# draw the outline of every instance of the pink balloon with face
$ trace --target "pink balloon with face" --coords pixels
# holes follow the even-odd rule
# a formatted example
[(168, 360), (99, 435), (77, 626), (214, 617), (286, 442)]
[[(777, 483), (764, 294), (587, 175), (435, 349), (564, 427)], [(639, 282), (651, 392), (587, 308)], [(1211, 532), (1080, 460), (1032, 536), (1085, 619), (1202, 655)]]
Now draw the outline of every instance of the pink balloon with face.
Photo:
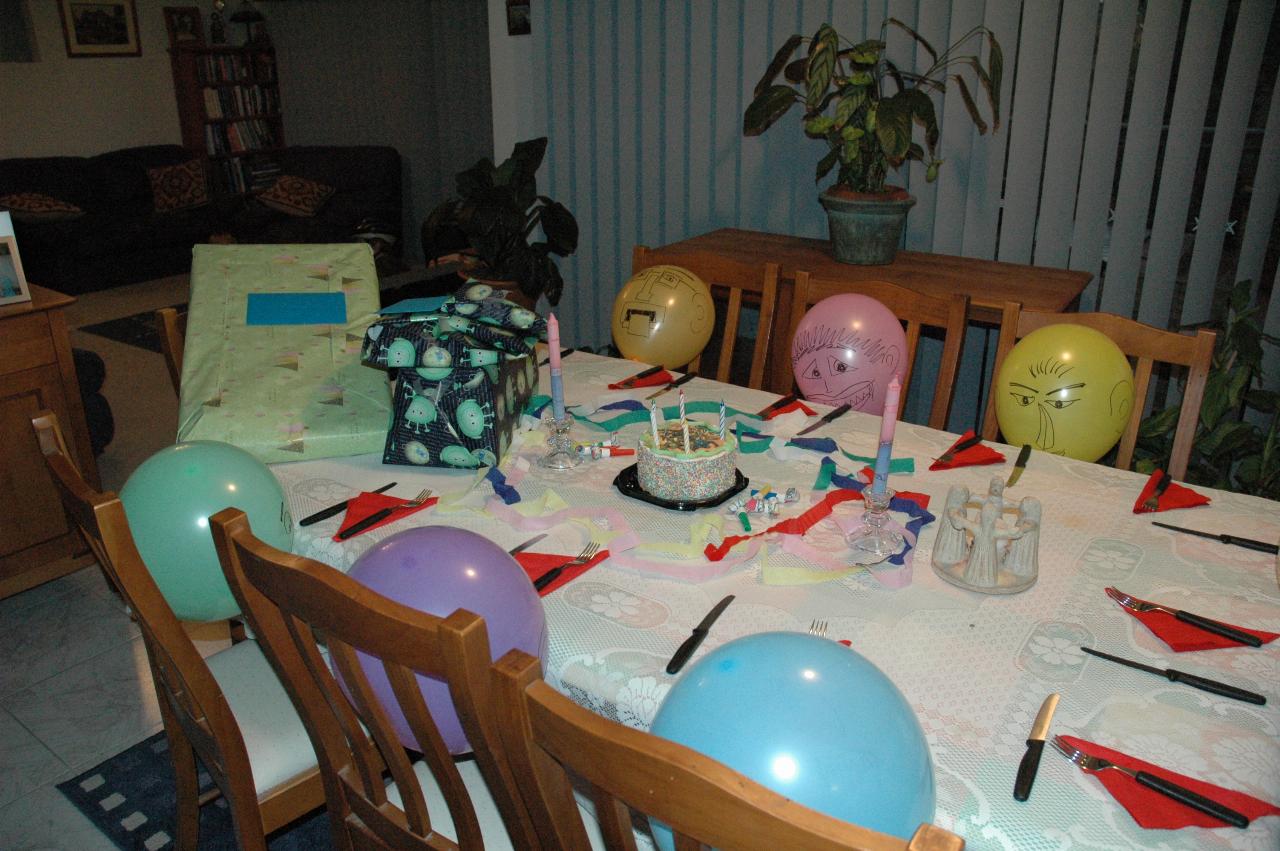
[(824, 299), (813, 306), (800, 321), (793, 339), (791, 357), (797, 386), (806, 399), (834, 406), (850, 403), (854, 410), (882, 413), (887, 386), (894, 375), (901, 375), (907, 348), (905, 334), (898, 318), (880, 302), (868, 296), (852, 293), (843, 293)]

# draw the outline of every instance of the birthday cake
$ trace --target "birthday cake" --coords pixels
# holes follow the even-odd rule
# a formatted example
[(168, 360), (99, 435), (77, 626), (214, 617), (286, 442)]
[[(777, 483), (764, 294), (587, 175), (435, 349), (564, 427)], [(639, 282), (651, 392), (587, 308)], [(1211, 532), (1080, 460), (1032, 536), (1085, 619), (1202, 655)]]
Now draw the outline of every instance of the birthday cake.
[(648, 432), (641, 438), (638, 451), (637, 474), (640, 487), (650, 495), (675, 502), (687, 502), (705, 500), (722, 494), (736, 483), (736, 441), (730, 433), (722, 438), (717, 430), (701, 423), (688, 421), (688, 450), (680, 422), (668, 422), (658, 429), (656, 443), (653, 432)]

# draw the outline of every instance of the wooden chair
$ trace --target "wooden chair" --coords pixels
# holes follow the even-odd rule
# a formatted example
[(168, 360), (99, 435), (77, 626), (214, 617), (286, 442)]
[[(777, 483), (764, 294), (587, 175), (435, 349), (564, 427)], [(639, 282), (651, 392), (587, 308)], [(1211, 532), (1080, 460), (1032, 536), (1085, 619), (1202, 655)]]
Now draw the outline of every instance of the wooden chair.
[(172, 306), (155, 311), (156, 328), (159, 335), (161, 347), (175, 392), (180, 392), (186, 324), (186, 313), (180, 314)]
[[(1006, 357), (1017, 341), (1033, 331), (1048, 325), (1066, 323), (1082, 325), (1104, 333), (1130, 358), (1136, 360), (1133, 410), (1120, 440), (1115, 465), (1119, 469), (1130, 468), (1144, 409), (1154, 362), (1161, 362), (1188, 367), (1188, 375), (1167, 472), (1174, 480), (1185, 477), (1216, 340), (1216, 332), (1202, 329), (1193, 336), (1160, 329), (1124, 317), (1105, 313), (1053, 313), (1022, 310), (1018, 303), (1005, 303), (992, 374), (993, 383)], [(983, 428), (983, 439), (995, 440), (999, 431), (993, 391), (988, 398)]]
[[(175, 772), (177, 800), (177, 848), (196, 849), (200, 806), (222, 794), (231, 815), (238, 848), (266, 851), (266, 835), (325, 804), (323, 784), (306, 732), (286, 693), (255, 641), (243, 641), (204, 660), (159, 590), (138, 553), (120, 500), (113, 494), (96, 492), (86, 484), (71, 461), (54, 415), (44, 411), (31, 420), (66, 513), (83, 534), (99, 562), (123, 596), (142, 633)], [(198, 792), (197, 754), (217, 787), (202, 797)]]
[[(700, 277), (712, 291), (713, 295), (727, 294), (724, 328), (715, 377), (717, 381), (729, 383), (731, 364), (734, 352), (744, 293), (749, 294), (750, 300), (759, 303), (759, 318), (747, 386), (757, 390), (763, 387), (777, 300), (779, 266), (775, 263), (767, 263), (762, 266), (738, 262), (727, 258), (709, 257), (691, 264), (688, 258), (667, 259), (642, 244), (633, 248), (632, 275), (652, 266), (670, 263), (687, 269)], [(700, 356), (689, 364), (688, 371), (699, 373)]]
[(681, 745), (613, 722), (576, 704), (543, 682), (537, 658), (513, 649), (492, 667), (493, 686), (503, 719), (502, 730), (511, 763), (545, 848), (584, 851), (590, 847), (566, 771), (577, 774), (591, 785), (605, 847), (635, 851), (630, 807), (674, 828), (677, 851), (691, 851), (707, 846), (748, 851), (803, 848), (809, 851), (958, 851), (965, 846), (962, 838), (929, 824), (921, 825), (908, 842), (813, 811), (761, 785), (717, 761)]
[(904, 354), (903, 367), (900, 379), (904, 399), (909, 388), (922, 327), (927, 325), (944, 328), (944, 343), (928, 421), (930, 428), (945, 430), (967, 326), (969, 300), (966, 295), (958, 293), (947, 299), (926, 295), (888, 282), (874, 281), (861, 281), (852, 286), (844, 282), (813, 277), (804, 271), (797, 271), (790, 312), (791, 328), (786, 340), (789, 347), (798, 326), (809, 307), (830, 296), (853, 292), (869, 296), (881, 302), (901, 320), (905, 321), (907, 350)]
[[(385, 598), (329, 566), (274, 549), (253, 536), (246, 515), (234, 508), (221, 511), (209, 521), (230, 586), (301, 714), (320, 758), (336, 844), (340, 848), (537, 848), (537, 839), (502, 752), (489, 685), (490, 649), (482, 618), (462, 609), (443, 619)], [(445, 680), (476, 760), (455, 763), (418, 688), (418, 674)], [(422, 761), (411, 763), (358, 660), (357, 650), (381, 662), (401, 708), (422, 752)], [(317, 643), (316, 632), (323, 633), (331, 660), (339, 668), (348, 689), (340, 687)], [(381, 771), (385, 763), (393, 783), (387, 788)]]

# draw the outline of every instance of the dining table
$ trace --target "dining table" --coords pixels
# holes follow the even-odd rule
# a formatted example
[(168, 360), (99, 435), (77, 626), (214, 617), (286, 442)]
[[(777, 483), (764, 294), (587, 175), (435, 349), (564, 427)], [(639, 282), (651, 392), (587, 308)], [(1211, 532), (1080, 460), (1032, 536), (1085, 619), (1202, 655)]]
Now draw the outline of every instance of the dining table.
[[(430, 487), (439, 504), (342, 542), (333, 540), (343, 516), (295, 529), (293, 551), (347, 571), (374, 543), (414, 526), (441, 524), (472, 530), (508, 549), (542, 532), (530, 551), (574, 556), (593, 540), (610, 549), (608, 558), (542, 596), (550, 643), (543, 667), (547, 681), (584, 707), (634, 728), (648, 730), (667, 693), (708, 653), (736, 638), (769, 631), (808, 632), (815, 621), (879, 668), (905, 696), (926, 737), (934, 768), (937, 825), (959, 834), (973, 849), (1280, 849), (1280, 816), (1257, 817), (1248, 828), (1143, 829), (1095, 778), (1047, 747), (1028, 801), (1013, 800), (1014, 779), (1033, 721), (1047, 694), (1062, 695), (1049, 733), (1073, 735), (1219, 786), (1280, 803), (1280, 642), (1182, 653), (1172, 650), (1104, 593), (1108, 586), (1229, 623), (1280, 633), (1276, 556), (1152, 526), (1152, 520), (1272, 542), (1280, 538), (1280, 503), (1194, 485), (1210, 504), (1157, 514), (1134, 513), (1146, 475), (1035, 451), (1004, 503), (1034, 495), (1042, 504), (1037, 582), (1018, 594), (985, 594), (952, 585), (932, 569), (930, 557), (949, 487), (960, 485), (985, 495), (993, 478), (1007, 479), (1019, 449), (988, 441), (1004, 462), (929, 472), (929, 466), (958, 436), (903, 421), (895, 432), (890, 488), (915, 494), (929, 514), (899, 564), (860, 565), (844, 537), (865, 511), (859, 498), (842, 502), (802, 536), (771, 533), (735, 545), (717, 562), (706, 549), (744, 532), (739, 514), (723, 505), (691, 511), (672, 510), (624, 494), (613, 483), (635, 456), (590, 458), (568, 471), (544, 469), (536, 461), (548, 451), (538, 418), (528, 416), (493, 477), (488, 471), (382, 465), (380, 454), (273, 464), (295, 520), (394, 480), (393, 494), (408, 497)], [(778, 516), (748, 515), (754, 533), (805, 510), (857, 475), (877, 449), (880, 415), (851, 410), (807, 436), (835, 441), (797, 446), (786, 438), (819, 418), (798, 411), (769, 421), (752, 416), (778, 396), (698, 377), (681, 388), (689, 402), (725, 403), (729, 428), (743, 424), (744, 444), (774, 437), (767, 450), (738, 454), (737, 466), (751, 488), (796, 489), (797, 501), (781, 503)], [(607, 389), (644, 365), (580, 351), (563, 358), (565, 403), (576, 418), (573, 439), (632, 447), (650, 426), (645, 398), (662, 388)], [(1086, 646), (1161, 668), (1174, 667), (1260, 693), (1268, 700), (1257, 706), (1188, 687), (1085, 654)], [(718, 600), (736, 595), (683, 671), (666, 674), (671, 655)], [(876, 736), (876, 718), (858, 718), (854, 736)], [(677, 390), (656, 399), (661, 407), (676, 405)], [(777, 717), (777, 724), (805, 725), (806, 717)], [(714, 426), (717, 413), (691, 415)], [(912, 516), (892, 514), (906, 528)]]

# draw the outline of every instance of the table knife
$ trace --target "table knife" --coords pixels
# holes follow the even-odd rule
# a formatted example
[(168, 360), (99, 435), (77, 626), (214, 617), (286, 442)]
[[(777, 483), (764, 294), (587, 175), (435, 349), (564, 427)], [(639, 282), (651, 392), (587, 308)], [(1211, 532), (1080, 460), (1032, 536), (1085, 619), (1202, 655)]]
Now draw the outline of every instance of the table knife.
[[(334, 516), (346, 510), (349, 504), (350, 500), (345, 500), (334, 505), (324, 509), (306, 517), (299, 521), (299, 526), (309, 526)], [(383, 493), (396, 485), (396, 482), (392, 482), (377, 489), (371, 493)]]
[(673, 675), (679, 672), (697, 648), (705, 638), (713, 624), (734, 599), (734, 595), (728, 595), (715, 605), (697, 626), (695, 626), (690, 637), (685, 640), (676, 651), (666, 668), (666, 672)]
[(1060, 698), (1058, 693), (1050, 693), (1043, 702), (1032, 726), (1029, 737), (1026, 741), (1027, 748), (1019, 765), (1015, 781), (1013, 796), (1017, 801), (1027, 801), (1033, 785), (1051, 721)]
[(1179, 532), (1219, 541), (1223, 543), (1247, 548), (1266, 553), (1277, 554), (1280, 550), (1280, 545), (1245, 538), (1223, 533), (1212, 533), (1180, 527), (1156, 521), (1153, 521), (1153, 525)]
[(547, 533), (543, 532), (519, 544), (515, 547), (509, 550), (508, 549), (508, 554), (513, 556), (525, 550), (530, 546), (540, 541), (546, 537)]
[(803, 436), (821, 427), (834, 421), (849, 411), (852, 407), (851, 403), (846, 403), (824, 415), (820, 420), (797, 433), (796, 436)]
[(799, 395), (792, 393), (778, 399), (766, 406), (755, 415), (762, 418), (769, 416), (773, 412), (788, 405), (799, 400)]
[(661, 372), (665, 367), (659, 364), (646, 369), (622, 380), (617, 383), (619, 389), (624, 389), (633, 387), (638, 381)]
[[(573, 353), (576, 350), (571, 348), (561, 349), (561, 357), (562, 359)], [(539, 361), (539, 366), (547, 366), (550, 362), (550, 358), (549, 356)]]
[(646, 400), (654, 399), (664, 394), (669, 391), (677, 388), (694, 379), (696, 375), (692, 373), (687, 373), (680, 378), (673, 381), (644, 398)]
[(1031, 452), (1031, 448), (1030, 444), (1024, 444), (1019, 453), (1015, 462), (1015, 465), (1006, 482), (1006, 488), (1011, 487), (1018, 481), (1026, 466)]
[(1080, 647), (1083, 652), (1120, 664), (1165, 677), (1171, 682), (1184, 684), (1205, 691), (1259, 705), (1266, 705), (1266, 696), (1233, 686), (1173, 669), (1161, 669), (1085, 647)]
[(974, 435), (960, 442), (945, 452), (934, 461), (944, 463), (952, 463), (957, 455), (961, 452), (978, 445), (983, 441), (981, 435)]

